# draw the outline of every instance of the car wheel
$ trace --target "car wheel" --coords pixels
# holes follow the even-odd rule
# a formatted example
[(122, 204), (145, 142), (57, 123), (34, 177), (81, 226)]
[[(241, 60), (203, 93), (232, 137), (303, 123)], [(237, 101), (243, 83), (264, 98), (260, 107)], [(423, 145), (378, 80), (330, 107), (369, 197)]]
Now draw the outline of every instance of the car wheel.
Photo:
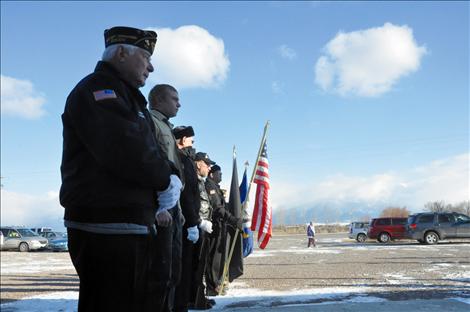
[(426, 244), (435, 244), (439, 241), (439, 237), (437, 233), (432, 231), (426, 233), (424, 239)]
[(357, 235), (357, 242), (364, 243), (366, 240), (366, 235), (361, 233)]
[(19, 247), (19, 251), (22, 252), (28, 252), (29, 250), (29, 245), (27, 243), (23, 242), (21, 243), (20, 243)]
[(390, 236), (389, 234), (384, 232), (379, 235), (379, 242), (384, 243), (388, 243), (390, 240)]

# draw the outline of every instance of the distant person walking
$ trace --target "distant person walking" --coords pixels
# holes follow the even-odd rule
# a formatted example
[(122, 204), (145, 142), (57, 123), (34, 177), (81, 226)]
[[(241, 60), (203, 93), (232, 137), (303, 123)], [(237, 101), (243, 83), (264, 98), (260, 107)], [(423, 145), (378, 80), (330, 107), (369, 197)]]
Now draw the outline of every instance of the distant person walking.
[(310, 222), (307, 228), (308, 245), (308, 249), (312, 244), (314, 248), (315, 246), (316, 248), (315, 239), (315, 228), (313, 224), (313, 222)]

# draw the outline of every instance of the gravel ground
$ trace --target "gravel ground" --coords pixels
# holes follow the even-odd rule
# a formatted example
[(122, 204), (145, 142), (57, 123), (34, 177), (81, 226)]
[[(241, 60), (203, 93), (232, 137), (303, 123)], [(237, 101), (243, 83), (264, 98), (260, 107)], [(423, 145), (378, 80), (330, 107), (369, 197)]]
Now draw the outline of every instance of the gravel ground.
[(444, 241), (436, 245), (422, 245), (414, 241), (408, 240), (395, 241), (386, 245), (370, 240), (362, 244), (346, 238), (347, 234), (320, 234), (317, 238), (317, 248), (306, 248), (307, 241), (304, 235), (277, 236), (271, 239), (268, 251), (257, 250), (245, 263), (245, 274), (237, 281), (244, 282), (247, 288), (267, 289), (283, 291), (288, 290), (334, 288), (360, 287), (366, 294), (389, 300), (438, 299), (457, 297), (470, 298), (470, 241)]
[[(347, 238), (347, 233), (341, 234), (318, 234), (316, 248), (306, 248), (307, 240), (304, 235), (277, 235), (272, 238), (266, 250), (256, 250), (245, 261), (245, 274), (230, 286), (230, 290), (250, 291), (250, 289), (276, 291), (293, 291), (307, 289), (319, 290), (332, 289), (360, 289), (363, 296), (372, 296), (389, 300), (440, 299), (456, 297), (470, 298), (470, 241), (441, 242), (437, 245), (430, 246), (411, 241), (396, 241), (386, 245), (371, 241), (361, 244)], [(62, 291), (78, 291), (78, 280), (67, 253), (37, 252), (24, 253), (1, 251), (1, 303), (17, 300), (28, 297)], [(323, 302), (334, 299), (322, 298), (312, 299), (310, 303)], [(237, 306), (250, 306), (250, 302), (240, 302)]]

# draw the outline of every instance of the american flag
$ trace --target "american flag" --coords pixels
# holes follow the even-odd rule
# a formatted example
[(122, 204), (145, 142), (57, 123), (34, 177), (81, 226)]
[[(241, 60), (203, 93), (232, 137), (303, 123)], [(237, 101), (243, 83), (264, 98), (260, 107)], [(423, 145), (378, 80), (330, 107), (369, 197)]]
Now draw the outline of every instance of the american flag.
[(269, 177), (268, 162), (266, 141), (263, 146), (262, 152), (258, 161), (254, 181), (257, 185), (255, 202), (252, 219), (251, 230), (258, 233), (257, 240), (258, 238), (258, 244), (261, 249), (265, 248), (272, 234), (272, 211), (269, 202), (268, 195), (270, 186), (269, 183)]

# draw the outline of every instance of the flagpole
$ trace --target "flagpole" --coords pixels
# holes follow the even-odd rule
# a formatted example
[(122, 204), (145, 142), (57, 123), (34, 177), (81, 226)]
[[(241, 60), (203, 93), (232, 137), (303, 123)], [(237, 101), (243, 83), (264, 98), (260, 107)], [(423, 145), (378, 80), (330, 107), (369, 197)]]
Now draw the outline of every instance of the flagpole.
[[(249, 195), (252, 184), (255, 176), (256, 170), (257, 165), (265, 143), (266, 139), (267, 130), (270, 124), (268, 119), (265, 125), (262, 139), (254, 167), (251, 179), (248, 187), (247, 196), (242, 206), (243, 214), (246, 214), (246, 205), (249, 199)], [(228, 270), (233, 254), (236, 243), (240, 230), (237, 228), (235, 232), (234, 239), (231, 246), (228, 258), (225, 262), (222, 278), (222, 281), (218, 293), (221, 294), (224, 288), (225, 281), (228, 274)], [(235, 150), (235, 146), (234, 145), (233, 154), (233, 159), (237, 158), (236, 157)]]

